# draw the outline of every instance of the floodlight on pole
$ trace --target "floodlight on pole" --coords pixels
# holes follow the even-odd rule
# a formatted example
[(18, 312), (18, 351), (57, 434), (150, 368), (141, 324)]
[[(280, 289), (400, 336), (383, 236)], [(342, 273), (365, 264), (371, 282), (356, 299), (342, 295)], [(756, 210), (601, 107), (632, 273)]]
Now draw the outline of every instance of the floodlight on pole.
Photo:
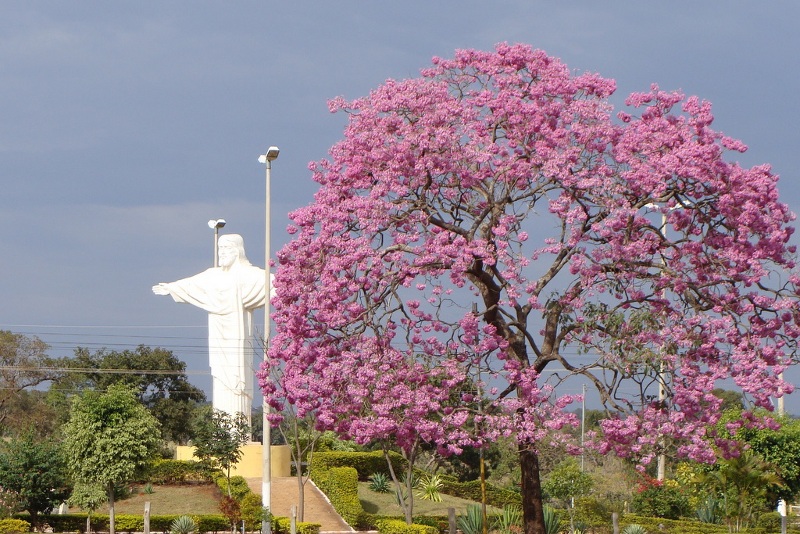
[(221, 219), (212, 219), (208, 221), (208, 226), (214, 230), (214, 238), (213, 261), (213, 266), (218, 268), (218, 249), (219, 229), (226, 225), (226, 220), (219, 218)]
[[(265, 296), (264, 319), (264, 361), (267, 361), (270, 335), (271, 279), (270, 272), (271, 192), (271, 164), (279, 155), (279, 148), (271, 145), (265, 153), (258, 158), (259, 162), (266, 166), (265, 176)], [(262, 453), (262, 506), (271, 511), (271, 435), (269, 419), (269, 405), (264, 395), (262, 409), (263, 424)], [(266, 518), (262, 523), (262, 534), (269, 534), (271, 527), (270, 521)]]

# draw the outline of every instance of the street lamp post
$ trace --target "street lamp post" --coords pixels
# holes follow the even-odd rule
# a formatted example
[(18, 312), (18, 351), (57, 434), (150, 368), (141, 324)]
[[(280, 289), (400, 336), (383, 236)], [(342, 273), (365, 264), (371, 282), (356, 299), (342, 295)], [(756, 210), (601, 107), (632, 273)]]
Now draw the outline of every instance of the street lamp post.
[[(271, 208), (270, 204), (271, 164), (279, 155), (279, 148), (271, 145), (265, 154), (261, 155), (258, 160), (266, 166), (265, 176), (265, 296), (264, 319), (264, 361), (267, 361), (270, 336), (270, 317), (271, 295), (270, 262), (270, 252)], [(263, 419), (262, 458), (263, 462), (262, 471), (262, 506), (269, 510), (271, 506), (271, 456), (270, 451), (271, 437), (270, 426), (268, 418), (269, 412), (269, 406), (265, 395), (263, 399), (262, 413)], [(263, 519), (262, 524), (262, 534), (269, 534), (272, 525), (268, 519)]]
[(208, 226), (214, 230), (214, 238), (213, 261), (213, 267), (218, 267), (218, 249), (219, 229), (226, 225), (226, 220), (219, 218), (221, 219), (213, 219), (208, 221)]

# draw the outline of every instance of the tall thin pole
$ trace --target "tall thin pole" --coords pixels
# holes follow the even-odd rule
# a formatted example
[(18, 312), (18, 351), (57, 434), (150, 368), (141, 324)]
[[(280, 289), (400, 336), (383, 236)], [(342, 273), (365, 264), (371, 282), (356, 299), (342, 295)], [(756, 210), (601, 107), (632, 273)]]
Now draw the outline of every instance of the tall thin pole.
[[(270, 337), (271, 280), (270, 273), (270, 251), (271, 245), (270, 241), (271, 219), (271, 162), (277, 158), (279, 151), (277, 147), (271, 146), (259, 160), (266, 164), (265, 179), (265, 295), (264, 320), (264, 361), (267, 361)], [(262, 471), (262, 506), (271, 512), (271, 430), (269, 420), (269, 405), (264, 395), (262, 405), (263, 423), (262, 458), (263, 462)], [(262, 533), (269, 534), (271, 530), (271, 521), (265, 518), (262, 522)]]
[(214, 234), (213, 267), (219, 267), (218, 254), (218, 247), (219, 231), (219, 227), (215, 225), (214, 230)]
[[(659, 363), (658, 382), (658, 396), (659, 402), (662, 406), (666, 399), (666, 391), (664, 371), (665, 371), (663, 360)], [(666, 473), (666, 456), (662, 446), (662, 450), (658, 456), (657, 461), (657, 481), (664, 481)], [(663, 238), (666, 239), (667, 219), (666, 213), (661, 213), (661, 233)], [(666, 268), (666, 260), (662, 257), (662, 263)], [(664, 441), (662, 440), (660, 445), (664, 446)]]

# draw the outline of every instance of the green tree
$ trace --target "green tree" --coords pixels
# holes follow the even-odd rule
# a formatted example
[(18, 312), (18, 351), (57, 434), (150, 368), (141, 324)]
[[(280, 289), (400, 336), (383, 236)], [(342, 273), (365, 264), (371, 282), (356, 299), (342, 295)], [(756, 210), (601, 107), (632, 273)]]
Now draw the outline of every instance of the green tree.
[(753, 452), (774, 468), (775, 474), (782, 479), (784, 484), (773, 492), (777, 496), (791, 503), (800, 493), (800, 420), (783, 417), (778, 419), (780, 428), (744, 429), (740, 432), (741, 437), (750, 447)]
[(67, 390), (104, 390), (113, 384), (125, 384), (135, 390), (138, 399), (151, 412), (161, 425), (162, 438), (166, 441), (174, 441), (183, 445), (192, 438), (191, 422), (197, 409), (206, 399), (203, 391), (189, 383), (186, 374), (186, 364), (173, 355), (169, 350), (141, 345), (134, 350), (110, 351), (103, 349), (92, 353), (86, 348), (76, 348), (74, 357), (63, 361), (62, 365), (72, 370), (58, 382), (57, 387)]
[(13, 434), (22, 429), (31, 429), (31, 421), (23, 417), (14, 417), (19, 407), (14, 405), (20, 400), (20, 392), (61, 377), (62, 373), (57, 370), (57, 362), (46, 354), (49, 346), (37, 338), (0, 330), (0, 433), (7, 436)]
[(557, 465), (549, 474), (543, 482), (543, 488), (546, 494), (553, 498), (561, 500), (566, 505), (570, 518), (570, 531), (575, 532), (574, 526), (575, 510), (575, 499), (586, 495), (592, 490), (594, 482), (591, 475), (582, 471), (580, 466), (574, 458), (568, 458)]
[(206, 417), (199, 419), (195, 433), (193, 444), (195, 448), (194, 454), (198, 459), (223, 470), (226, 474), (228, 497), (232, 497), (230, 486), (230, 471), (232, 466), (238, 462), (242, 454), (241, 447), (250, 440), (250, 428), (244, 414), (239, 413), (234, 416), (218, 410), (211, 410)]
[(760, 513), (767, 510), (766, 504), (767, 496), (772, 488), (783, 486), (783, 481), (776, 473), (775, 468), (765, 461), (751, 450), (745, 450), (738, 457), (720, 461), (714, 470), (705, 475), (701, 481), (706, 487), (722, 499), (725, 520), (730, 530), (736, 532), (751, 525)]
[(95, 483), (79, 483), (74, 486), (73, 491), (68, 501), (70, 505), (78, 506), (87, 512), (86, 525), (86, 532), (91, 533), (91, 515), (95, 510), (108, 501), (108, 496), (104, 487)]
[(65, 462), (59, 446), (55, 441), (48, 439), (40, 440), (31, 432), (3, 444), (0, 454), (0, 485), (4, 490), (15, 492), (19, 509), (27, 511), (34, 526), (39, 526), (38, 516), (43, 513), (49, 513), (57, 505), (66, 499), (70, 492)]
[(86, 484), (96, 483), (104, 487), (109, 500), (110, 534), (115, 533), (114, 496), (114, 486), (130, 481), (155, 453), (160, 445), (159, 423), (137, 399), (135, 393), (126, 385), (111, 385), (106, 392), (87, 391), (74, 399), (69, 420), (63, 427), (64, 437), (63, 446), (69, 470), (75, 482)]

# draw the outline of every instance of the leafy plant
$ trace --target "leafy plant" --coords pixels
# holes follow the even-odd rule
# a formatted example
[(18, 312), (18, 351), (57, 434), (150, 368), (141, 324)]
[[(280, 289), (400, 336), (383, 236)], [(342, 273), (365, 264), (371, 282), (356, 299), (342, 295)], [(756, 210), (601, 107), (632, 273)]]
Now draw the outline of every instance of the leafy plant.
[(724, 511), (722, 502), (714, 496), (708, 496), (706, 499), (697, 510), (696, 514), (699, 520), (704, 523), (717, 524), (721, 524)]
[(429, 500), (433, 502), (442, 502), (441, 489), (443, 484), (440, 475), (436, 474), (422, 476), (415, 486), (418, 491), (417, 496), (424, 500)]
[(189, 534), (197, 531), (197, 525), (193, 518), (187, 515), (182, 515), (174, 520), (170, 526), (170, 530), (171, 534)]
[(483, 531), (483, 513), (480, 505), (468, 505), (465, 514), (457, 516), (457, 525), (463, 534), (481, 534)]
[(558, 534), (561, 530), (561, 519), (553, 508), (545, 505), (543, 508), (543, 517), (545, 526), (545, 530), (546, 534)]
[(495, 524), (495, 528), (500, 531), (501, 534), (509, 534), (521, 532), (522, 520), (522, 509), (518, 506), (506, 506), (503, 509), (501, 514), (496, 517)]
[(622, 534), (648, 534), (644, 526), (637, 524), (631, 524), (626, 527), (622, 530)]
[(154, 493), (154, 489), (152, 484), (150, 483), (146, 483), (143, 489), (144, 494), (150, 495)]
[(386, 474), (378, 472), (373, 474), (369, 479), (369, 489), (377, 493), (389, 493), (391, 489), (391, 484), (389, 478)]

